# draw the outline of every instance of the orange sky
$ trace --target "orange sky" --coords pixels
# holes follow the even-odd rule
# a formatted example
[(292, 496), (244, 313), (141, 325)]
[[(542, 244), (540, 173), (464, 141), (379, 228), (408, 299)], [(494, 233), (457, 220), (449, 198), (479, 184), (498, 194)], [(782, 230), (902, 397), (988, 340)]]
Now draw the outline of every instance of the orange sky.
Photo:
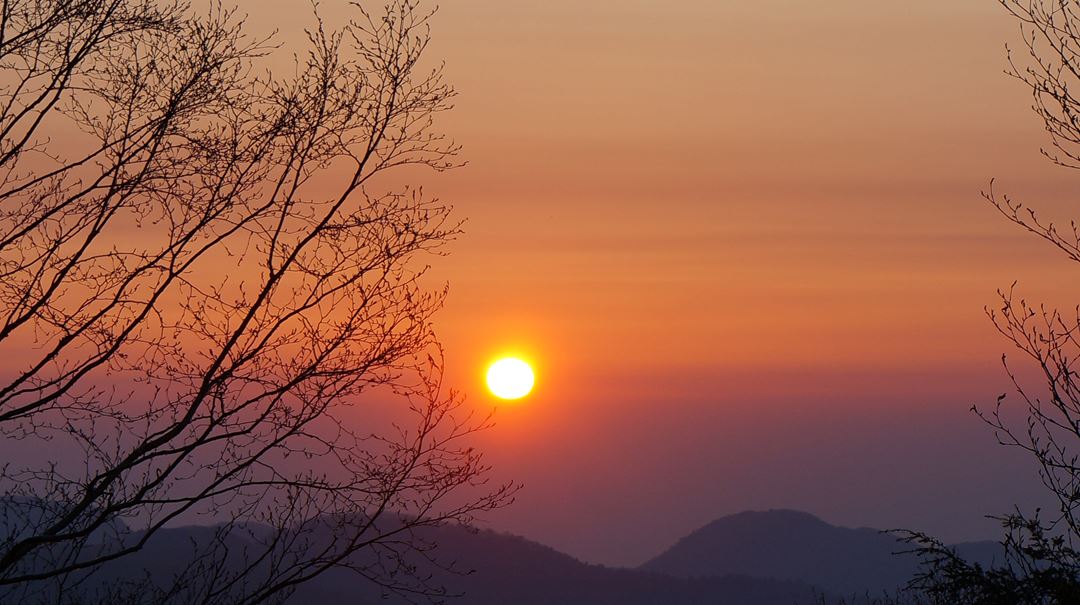
[(971, 361), (972, 341), (994, 343), (979, 312), (998, 286), (1007, 285), (1047, 252), (999, 221), (977, 195), (992, 175), (1020, 194), (1049, 178), (1068, 183), (1037, 156), (1040, 132), (1023, 90), (1000, 73), (1010, 22), (984, 0), (941, 10), (939, 2), (908, 3), (893, 14), (855, 2), (831, 3), (828, 10), (798, 2), (690, 3), (671, 9), (656, 3), (457, 3), (443, 7), (436, 51), (446, 56), (461, 96), (457, 113), (446, 123), (466, 146), (470, 167), (444, 179), (440, 185), (468, 218), (467, 234), (445, 267), (455, 293), (442, 325), (446, 339), (471, 349), (477, 332), (545, 338), (571, 373), (583, 364), (617, 370), (823, 365), (918, 366)]
[[(426, 187), (456, 205), (467, 231), (433, 270), (451, 283), (451, 297), (438, 322), (455, 379), (480, 406), (493, 404), (480, 388), (483, 366), (495, 353), (516, 348), (537, 359), (540, 380), (530, 401), (502, 409), (484, 444), (502, 474), (526, 482), (518, 504), (490, 520), (496, 527), (519, 532), (592, 561), (637, 563), (714, 517), (752, 507), (786, 506), (808, 510), (840, 524), (917, 525), (952, 538), (988, 536), (992, 526), (980, 518), (1033, 498), (1023, 459), (999, 449), (966, 410), (1008, 388), (997, 361), (1007, 347), (981, 312), (1016, 278), (1029, 298), (1072, 301), (1071, 268), (1050, 249), (1003, 222), (978, 195), (994, 176), (1000, 188), (1062, 214), (1080, 176), (1050, 167), (1037, 151), (1046, 140), (1024, 87), (1004, 75), (1006, 41), (1016, 41), (1016, 27), (993, 0), (916, 0), (904, 3), (689, 0), (679, 3), (638, 0), (548, 1), (458, 0), (444, 2), (435, 24), (432, 55), (446, 61), (448, 78), (460, 92), (456, 110), (441, 123), (464, 146), (468, 167), (430, 180)], [(258, 27), (280, 27), (286, 39), (303, 13), (293, 2), (244, 0)]]

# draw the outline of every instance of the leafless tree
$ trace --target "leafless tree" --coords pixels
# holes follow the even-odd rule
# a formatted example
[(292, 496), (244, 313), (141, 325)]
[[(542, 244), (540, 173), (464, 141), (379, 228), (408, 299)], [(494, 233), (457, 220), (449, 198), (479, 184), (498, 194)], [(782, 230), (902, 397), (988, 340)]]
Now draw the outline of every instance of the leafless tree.
[[(1019, 430), (1008, 421), (1003, 411), (1010, 400), (1003, 395), (993, 408), (979, 413), (995, 429), (1002, 443), (1029, 451), (1039, 463), (1042, 481), (1057, 498), (1061, 507), (1058, 523), (1064, 525), (1072, 536), (1080, 537), (1080, 466), (1076, 464), (1080, 439), (1080, 383), (1075, 368), (1080, 350), (1077, 331), (1080, 326), (1080, 307), (1067, 311), (1030, 304), (1011, 289), (1001, 292), (1001, 305), (987, 311), (997, 329), (1039, 369), (1042, 387), (1035, 391), (1013, 372), (1007, 360), (1003, 360), (1022, 402), (1027, 422)], [(1042, 152), (1053, 162), (1069, 169), (1080, 169), (1080, 99), (1072, 93), (1080, 84), (1080, 5), (1070, 0), (1006, 1), (1001, 2), (1019, 22), (1028, 57), (1022, 64), (1010, 52), (1008, 73), (1031, 88), (1034, 110), (1042, 119), (1051, 138), (1051, 146)], [(1036, 210), (1007, 195), (1000, 195), (992, 186), (984, 196), (1008, 220), (1049, 243), (1075, 262), (1080, 262), (1080, 232), (1074, 220), (1064, 229), (1045, 219)]]
[[(0, 24), (0, 494), (0, 596), (74, 603), (100, 570), (143, 549), (172, 525), (205, 518), (206, 535), (191, 542), (190, 564), (165, 579), (125, 576), (103, 585), (112, 602), (256, 603), (283, 599), (293, 587), (331, 568), (348, 567), (392, 589), (422, 594), (429, 588), (402, 563), (401, 552), (425, 548), (409, 538), (411, 528), (449, 520), (463, 521), (508, 501), (513, 488), (486, 485), (485, 464), (465, 439), (488, 422), (470, 415), (458, 396), (441, 385), (441, 354), (429, 323), (445, 292), (423, 285), (424, 260), (459, 232), (447, 206), (391, 179), (397, 168), (412, 165), (442, 171), (456, 166), (458, 148), (435, 129), (435, 117), (449, 108), (453, 95), (438, 66), (424, 66), (431, 14), (415, 0), (390, 0), (378, 9), (353, 2), (351, 20), (331, 30), (317, 16), (292, 70), (267, 69), (274, 41), (250, 37), (241, 14), (217, 2), (201, 8), (176, 0), (2, 0)], [(365, 408), (390, 398), (406, 411), (388, 431), (376, 426)]]
[[(1002, 357), (1018, 397), (1000, 396), (994, 406), (974, 410), (994, 430), (1001, 444), (1027, 451), (1037, 462), (1042, 482), (1057, 501), (1060, 509), (1054, 513), (1014, 511), (999, 518), (1005, 530), (1003, 562), (987, 570), (965, 562), (934, 538), (915, 532), (907, 536), (927, 565), (914, 584), (933, 603), (1025, 604), (1072, 603), (1080, 600), (1080, 405), (1080, 377), (1077, 367), (1080, 356), (1080, 306), (1066, 310), (1030, 303), (1017, 294), (1015, 286), (1000, 292), (1000, 304), (986, 311), (997, 328), (1024, 356), (1019, 366)], [(1042, 152), (1050, 161), (1067, 169), (1080, 169), (1080, 47), (1080, 4), (1075, 0), (997, 0), (1018, 22), (1024, 49), (1018, 55), (1009, 50), (1007, 73), (1031, 89), (1034, 112), (1041, 118), (1050, 137), (1050, 145)], [(1071, 260), (1080, 263), (1080, 230), (1075, 220), (1064, 226), (1047, 219), (1036, 209), (996, 190), (992, 182), (984, 196), (1004, 218), (1048, 243)], [(1030, 371), (1038, 371), (1033, 380)]]

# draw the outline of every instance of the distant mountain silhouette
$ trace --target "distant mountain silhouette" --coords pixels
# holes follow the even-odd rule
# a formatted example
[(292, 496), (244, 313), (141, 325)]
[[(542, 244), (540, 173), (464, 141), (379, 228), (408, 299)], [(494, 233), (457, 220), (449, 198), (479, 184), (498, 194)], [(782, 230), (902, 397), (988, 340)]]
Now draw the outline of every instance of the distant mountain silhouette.
[[(832, 603), (840, 595), (890, 590), (905, 583), (915, 570), (915, 557), (892, 555), (903, 547), (893, 538), (871, 529), (849, 529), (830, 525), (808, 514), (794, 511), (745, 512), (716, 520), (678, 542), (674, 547), (637, 569), (617, 569), (587, 564), (523, 537), (453, 525), (415, 529), (414, 538), (438, 547), (430, 554), (438, 564), (417, 553), (405, 556), (404, 567), (455, 595), (443, 599), (447, 604), (480, 605), (790, 605), (820, 603), (819, 594)], [(140, 552), (106, 565), (79, 586), (91, 602), (111, 602), (98, 596), (117, 582), (149, 581), (158, 587), (181, 586), (195, 596), (211, 569), (240, 569), (250, 552), (257, 552), (267, 528), (252, 523), (221, 536), (213, 526), (174, 527), (154, 534)], [(329, 605), (383, 602), (392, 605), (425, 601), (421, 598), (388, 594), (369, 580), (346, 569), (333, 569), (300, 586), (288, 603)], [(0, 499), (0, 528), (9, 539), (20, 534), (18, 527), (31, 520), (26, 502)], [(186, 562), (217, 539), (226, 547), (227, 556), (185, 571)], [(312, 547), (328, 542), (335, 532), (335, 524), (317, 519), (304, 525)], [(988, 562), (1001, 548), (990, 542), (962, 545), (958, 550), (970, 560)], [(45, 583), (37, 593), (42, 602), (59, 600), (54, 588)], [(387, 515), (381, 530), (392, 530), (402, 520)], [(16, 593), (0, 589), (0, 602), (5, 602)], [(262, 585), (262, 574), (254, 574), (248, 585)], [(362, 564), (371, 551), (356, 554), (353, 561)], [(181, 592), (177, 602), (187, 602)]]
[[(737, 574), (760, 578), (771, 578), (809, 583), (832, 593), (851, 594), (890, 592), (906, 584), (917, 570), (917, 558), (910, 554), (895, 554), (907, 547), (891, 535), (869, 528), (855, 529), (833, 526), (808, 513), (789, 510), (771, 510), (762, 512), (745, 512), (721, 518), (695, 531), (658, 556), (642, 565), (639, 569), (684, 578), (723, 576)], [(956, 545), (957, 552), (969, 560), (985, 563), (1001, 559), (1002, 547), (993, 541)]]
[[(456, 526), (446, 526), (426, 531), (423, 538), (439, 544), (436, 555), (442, 561), (455, 561), (458, 569), (475, 571), (466, 575), (452, 574), (421, 563), (420, 572), (433, 574), (433, 580), (461, 598), (446, 598), (447, 604), (480, 605), (789, 605), (814, 602), (815, 591), (806, 584), (737, 576), (689, 579), (630, 569), (616, 569), (586, 564), (548, 547), (517, 536)], [(324, 605), (365, 602), (357, 598), (361, 594), (373, 598), (379, 592), (346, 571), (335, 571), (303, 586), (288, 603), (295, 605), (317, 603)], [(392, 595), (384, 602), (394, 604), (410, 602)]]

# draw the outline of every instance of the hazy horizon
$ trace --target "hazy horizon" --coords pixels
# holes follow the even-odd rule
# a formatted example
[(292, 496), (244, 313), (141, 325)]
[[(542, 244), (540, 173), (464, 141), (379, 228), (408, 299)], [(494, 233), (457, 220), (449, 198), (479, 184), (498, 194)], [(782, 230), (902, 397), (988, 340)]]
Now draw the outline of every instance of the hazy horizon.
[[(444, 64), (446, 81), (457, 90), (453, 110), (436, 114), (437, 127), (463, 146), (461, 169), (394, 176), (452, 205), (464, 231), (430, 262), (424, 284), (449, 286), (449, 298), (433, 320), (446, 354), (446, 385), (461, 389), (478, 417), (495, 408), (495, 425), (471, 441), (493, 467), (492, 480), (522, 483), (513, 505), (480, 515), (480, 525), (529, 538), (590, 563), (635, 567), (716, 518), (748, 510), (790, 509), (808, 512), (836, 526), (920, 529), (952, 543), (999, 538), (1000, 525), (988, 516), (1050, 503), (1030, 456), (998, 445), (994, 435), (969, 409), (1014, 391), (1000, 358), (1021, 359), (983, 312), (999, 304), (996, 291), (1014, 284), (1026, 299), (1070, 309), (1080, 299), (1068, 259), (1003, 218), (979, 194), (990, 186), (1066, 219), (1077, 177), (1039, 155), (1049, 141), (1025, 85), (1006, 75), (1006, 44), (1020, 44), (1016, 22), (994, 0), (915, 0), (904, 3), (696, 0), (618, 0), (521, 2), (454, 0), (443, 2), (433, 19), (426, 68)], [(237, 0), (252, 30), (294, 43), (311, 23), (311, 6), (289, 0)], [(487, 363), (506, 352), (526, 356), (536, 370), (536, 390), (519, 402), (498, 402), (482, 384)], [(345, 415), (363, 430), (393, 415), (381, 407), (358, 408)], [(292, 48), (285, 44), (266, 63), (273, 69), (292, 70)], [(329, 27), (342, 17), (344, 3), (321, 3)], [(0, 360), (0, 374), (7, 376), (22, 359)]]
[(849, 1), (826, 4), (770, 0), (752, 3), (556, 2), (517, 4), (471, 1), (441, 6), (436, 45), (461, 96), (449, 121), (471, 164), (437, 185), (467, 220), (465, 235), (435, 269), (451, 283), (450, 299), (438, 322), (453, 370), (474, 401), (486, 401), (475, 369), (505, 347), (523, 347), (541, 365), (536, 393), (521, 405), (500, 407), (496, 427), (481, 439), (498, 475), (526, 484), (514, 506), (490, 515), (490, 526), (527, 536), (591, 562), (635, 565), (711, 519), (746, 509), (795, 508), (844, 526), (913, 527), (956, 541), (993, 538), (999, 527), (985, 516), (1045, 502), (1029, 459), (1000, 446), (968, 409), (1012, 390), (999, 358), (1013, 352), (982, 312), (1015, 280), (1028, 300), (1072, 303), (1067, 261), (999, 216), (979, 195), (995, 177), (998, 190), (1063, 214), (1074, 176), (1039, 155), (1048, 142), (1025, 87), (1006, 75), (1005, 43), (1018, 43), (1016, 23), (994, 1), (968, 0), (880, 5)]

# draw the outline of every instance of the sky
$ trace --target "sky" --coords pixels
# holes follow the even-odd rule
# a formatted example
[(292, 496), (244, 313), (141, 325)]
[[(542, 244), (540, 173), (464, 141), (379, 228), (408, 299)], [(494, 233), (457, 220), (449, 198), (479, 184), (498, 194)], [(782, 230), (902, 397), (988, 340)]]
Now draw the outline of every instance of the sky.
[[(484, 366), (502, 352), (518, 352), (534, 362), (538, 376), (535, 394), (516, 404), (498, 404), (497, 425), (478, 438), (498, 477), (523, 483), (516, 503), (483, 519), (488, 526), (526, 536), (593, 563), (637, 565), (712, 519), (748, 509), (797, 508), (839, 525), (920, 528), (952, 541), (996, 537), (990, 515), (1045, 502), (1031, 464), (1021, 453), (1001, 448), (968, 409), (1010, 389), (999, 360), (1010, 348), (983, 313), (1013, 281), (1028, 299), (1069, 305), (1076, 300), (1075, 269), (1045, 245), (1005, 222), (979, 195), (990, 185), (1062, 217), (1080, 178), (1039, 157), (1047, 140), (1024, 86), (1005, 75), (1007, 43), (1018, 43), (1016, 25), (993, 0), (834, 1), (616, 0), (522, 2), (459, 0), (444, 2), (433, 23), (431, 52), (459, 93), (454, 110), (439, 122), (464, 148), (465, 168), (422, 180), (466, 221), (463, 234), (433, 266), (433, 276), (450, 283), (450, 297), (437, 322), (453, 380), (479, 409), (497, 405), (481, 386)], [(290, 33), (302, 11), (289, 1), (243, 2), (256, 25)]]

